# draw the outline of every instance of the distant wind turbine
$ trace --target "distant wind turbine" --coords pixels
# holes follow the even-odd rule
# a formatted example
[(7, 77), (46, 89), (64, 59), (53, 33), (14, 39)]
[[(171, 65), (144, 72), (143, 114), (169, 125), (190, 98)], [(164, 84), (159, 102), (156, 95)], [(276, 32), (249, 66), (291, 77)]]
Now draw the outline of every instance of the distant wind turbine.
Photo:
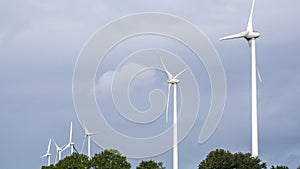
[(75, 143), (72, 141), (72, 123), (71, 121), (70, 129), (69, 142), (67, 144), (62, 150), (63, 151), (70, 147), (71, 151), (71, 155), (72, 153), (73, 155), (74, 149), (76, 150), (74, 146)]
[(51, 144), (51, 140), (50, 138), (48, 145), (47, 152), (42, 156), (40, 157), (42, 158), (47, 157), (48, 162), (47, 165), (50, 166), (50, 160), (51, 156), (50, 149)]
[(180, 81), (178, 78), (180, 75), (184, 73), (187, 69), (185, 69), (178, 73), (177, 75), (173, 76), (167, 69), (162, 59), (163, 58), (160, 58), (163, 67), (168, 79), (168, 94), (167, 99), (166, 118), (166, 122), (168, 122), (168, 109), (169, 105), (170, 91), (171, 85), (173, 85), (173, 107), (173, 169), (178, 169), (178, 147), (177, 138), (178, 140), (177, 131), (177, 85)]
[[(56, 162), (61, 160), (61, 154), (64, 146), (61, 146), (61, 147), (57, 145), (57, 144), (54, 139), (53, 139), (56, 149), (56, 153), (55, 162), (56, 164)], [(57, 159), (58, 157), (58, 161)]]
[(253, 30), (253, 15), (255, 3), (255, 0), (253, 0), (249, 19), (246, 31), (236, 34), (224, 37), (219, 40), (223, 40), (241, 38), (245, 38), (249, 43), (250, 44), (252, 57), (251, 58), (251, 78), (252, 83), (251, 87), (252, 95), (252, 101), (251, 99), (252, 105), (252, 156), (257, 158), (258, 154), (258, 130), (257, 109), (257, 78), (256, 73), (258, 73), (258, 77), (260, 81), (262, 81), (261, 77), (257, 69), (256, 64), (256, 40), (260, 35), (259, 33)]
[(91, 156), (90, 153), (90, 142), (91, 136), (95, 134), (95, 133), (90, 132), (87, 128), (85, 124), (86, 123), (83, 124), (84, 126), (85, 137), (82, 145), (81, 152), (82, 153), (84, 145), (86, 139), (87, 137), (87, 153), (89, 160)]

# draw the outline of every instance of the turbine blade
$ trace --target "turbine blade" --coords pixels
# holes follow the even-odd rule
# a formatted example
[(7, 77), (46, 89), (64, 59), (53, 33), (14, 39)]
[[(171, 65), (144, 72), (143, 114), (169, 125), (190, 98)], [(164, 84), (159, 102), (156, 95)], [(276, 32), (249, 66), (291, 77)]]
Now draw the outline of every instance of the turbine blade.
[(167, 101), (166, 114), (166, 123), (168, 123), (168, 113), (169, 109), (168, 111), (169, 107), (170, 93), (171, 82), (170, 84), (169, 82), (168, 86), (168, 90)]
[(172, 79), (173, 76), (172, 75), (167, 69), (161, 57), (160, 58), (161, 62), (165, 72), (169, 80)]
[(47, 152), (48, 154), (50, 152), (51, 140), (50, 138), (48, 145)]
[(72, 142), (72, 123), (71, 121), (70, 130), (69, 142)]
[(62, 149), (66, 146), (68, 145), (66, 144), (60, 147), (61, 149), (62, 152)]
[(43, 155), (39, 158), (43, 158), (47, 156), (47, 154)]
[(55, 143), (56, 151), (60, 148), (57, 144), (53, 138), (54, 145)]
[(226, 40), (231, 39), (244, 38), (247, 34), (247, 32), (243, 32), (236, 34), (223, 37), (218, 40)]
[(85, 123), (84, 121), (83, 124), (85, 134), (86, 136), (88, 132), (89, 133)]
[(62, 152), (71, 146), (69, 145), (71, 144), (67, 144), (62, 150), (61, 152)]
[(93, 133), (89, 133), (89, 137), (90, 136), (97, 134), (97, 132), (91, 132)]
[(176, 75), (175, 74), (174, 79), (176, 79), (188, 69), (186, 68), (180, 72)]
[(255, 0), (253, 0), (250, 14), (247, 27), (247, 31), (251, 31), (252, 33), (253, 29), (253, 15), (255, 3)]
[(258, 69), (257, 70), (257, 75), (259, 79), (259, 80), (262, 84), (262, 80), (263, 81), (260, 73)]
[(87, 135), (85, 135), (81, 148), (81, 155), (83, 151), (83, 149)]

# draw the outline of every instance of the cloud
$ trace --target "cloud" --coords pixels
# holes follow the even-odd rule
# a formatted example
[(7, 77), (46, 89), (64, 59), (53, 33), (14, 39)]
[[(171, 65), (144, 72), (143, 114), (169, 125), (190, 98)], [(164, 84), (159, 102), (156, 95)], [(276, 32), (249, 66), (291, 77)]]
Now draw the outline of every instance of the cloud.
[(100, 96), (106, 96), (110, 94), (111, 90), (112, 79), (115, 72), (113, 71), (109, 71), (105, 72), (102, 76), (100, 76), (96, 82), (96, 84), (95, 88), (97, 93), (99, 92)]
[(155, 71), (147, 70), (148, 69), (145, 65), (139, 64), (132, 62), (128, 62), (120, 67), (118, 70), (112, 71), (108, 71), (102, 74), (98, 79), (95, 86), (96, 91), (101, 97), (110, 96), (113, 83), (115, 83), (114, 87), (121, 89), (126, 88), (129, 80), (133, 82), (131, 83), (130, 84), (130, 88), (134, 89), (142, 87), (146, 84), (149, 85), (154, 84), (156, 79), (155, 75)]

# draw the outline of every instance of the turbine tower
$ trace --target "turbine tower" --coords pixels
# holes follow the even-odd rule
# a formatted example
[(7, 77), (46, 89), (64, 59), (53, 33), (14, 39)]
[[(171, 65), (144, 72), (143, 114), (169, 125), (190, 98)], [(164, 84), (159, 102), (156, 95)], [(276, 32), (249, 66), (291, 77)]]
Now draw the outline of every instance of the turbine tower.
[(70, 147), (71, 151), (71, 154), (73, 154), (74, 150), (74, 144), (75, 144), (72, 140), (72, 123), (71, 121), (70, 129), (69, 142), (67, 144), (62, 150), (63, 151)]
[(51, 155), (50, 150), (51, 143), (51, 139), (50, 138), (48, 145), (47, 152), (42, 156), (41, 157), (41, 158), (46, 157), (47, 157), (48, 162), (47, 165), (50, 166), (50, 159)]
[(61, 154), (64, 146), (61, 147), (57, 145), (57, 144), (53, 138), (53, 140), (56, 148), (56, 152), (55, 163), (57, 162), (57, 157), (59, 162), (61, 159)]
[(86, 138), (87, 138), (87, 153), (89, 160), (91, 156), (90, 153), (90, 142), (91, 136), (95, 134), (95, 133), (90, 132), (87, 128), (85, 124), (86, 123), (83, 124), (84, 126), (85, 137), (82, 145), (81, 152), (82, 154), (82, 152)]
[(223, 40), (241, 38), (245, 38), (248, 42), (251, 48), (251, 81), (252, 81), (251, 85), (252, 97), (251, 95), (252, 110), (251, 108), (252, 114), (252, 156), (257, 158), (258, 154), (258, 129), (257, 108), (257, 78), (256, 73), (258, 73), (259, 80), (261, 81), (261, 77), (257, 70), (256, 65), (256, 40), (260, 35), (259, 33), (253, 30), (253, 13), (255, 4), (255, 0), (253, 0), (249, 19), (246, 31), (236, 34), (224, 37), (219, 40)]
[(161, 62), (168, 79), (168, 94), (167, 99), (166, 118), (166, 122), (168, 122), (168, 108), (169, 104), (170, 92), (171, 85), (173, 85), (173, 169), (178, 169), (178, 147), (177, 138), (178, 140), (177, 131), (177, 85), (180, 81), (178, 78), (181, 74), (185, 72), (187, 69), (185, 69), (178, 73), (177, 75), (173, 76), (167, 69), (161, 57)]

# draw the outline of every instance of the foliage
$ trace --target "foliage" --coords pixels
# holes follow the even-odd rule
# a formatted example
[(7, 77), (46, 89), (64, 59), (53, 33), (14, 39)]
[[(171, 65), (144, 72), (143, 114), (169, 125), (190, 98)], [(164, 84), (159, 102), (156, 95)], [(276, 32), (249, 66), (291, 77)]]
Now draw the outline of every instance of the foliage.
[(272, 165), (271, 169), (290, 169), (286, 166), (274, 166)]
[[(121, 154), (118, 150), (111, 149), (109, 150), (105, 150), (100, 153), (94, 155), (90, 161), (87, 156), (82, 154), (74, 153), (72, 155), (68, 156), (61, 160), (55, 165), (51, 164), (50, 166), (42, 166), (41, 169), (131, 169), (131, 164), (127, 161), (126, 157)], [(198, 169), (266, 169), (266, 163), (262, 162), (258, 157), (251, 157), (251, 153), (242, 153), (240, 152), (236, 153), (232, 153), (228, 151), (221, 149), (217, 149), (210, 152), (204, 160), (198, 165)], [(156, 162), (153, 160), (146, 161), (142, 160), (136, 168), (137, 169), (167, 169), (164, 167), (162, 162)], [(271, 166), (271, 169), (290, 169), (286, 166)], [(300, 169), (300, 165), (299, 167), (296, 169)]]
[(218, 149), (216, 150), (211, 152), (207, 155), (206, 159), (201, 162), (198, 166), (198, 169), (234, 169), (232, 168), (241, 169), (266, 169), (266, 163), (262, 163), (260, 159), (256, 157), (251, 157), (251, 153), (236, 153), (232, 154), (231, 152), (223, 150), (224, 149)]
[(50, 166), (42, 166), (42, 169), (90, 169), (88, 157), (86, 155), (75, 153), (71, 154), (73, 155), (68, 156), (61, 160), (56, 164), (55, 165), (51, 164)]
[(142, 160), (138, 166), (137, 165), (136, 169), (166, 169), (166, 167), (164, 167), (162, 162), (155, 162), (154, 160), (144, 161)]
[(74, 153), (70, 156), (68, 156), (58, 162), (55, 166), (55, 168), (60, 169), (88, 169), (90, 168), (89, 163), (88, 156), (82, 154)]
[(121, 153), (117, 150), (112, 149), (108, 150), (105, 150), (100, 153), (94, 155), (94, 157), (90, 160), (90, 164), (93, 169), (129, 169), (131, 168), (131, 164), (127, 162), (126, 157), (121, 155)]

